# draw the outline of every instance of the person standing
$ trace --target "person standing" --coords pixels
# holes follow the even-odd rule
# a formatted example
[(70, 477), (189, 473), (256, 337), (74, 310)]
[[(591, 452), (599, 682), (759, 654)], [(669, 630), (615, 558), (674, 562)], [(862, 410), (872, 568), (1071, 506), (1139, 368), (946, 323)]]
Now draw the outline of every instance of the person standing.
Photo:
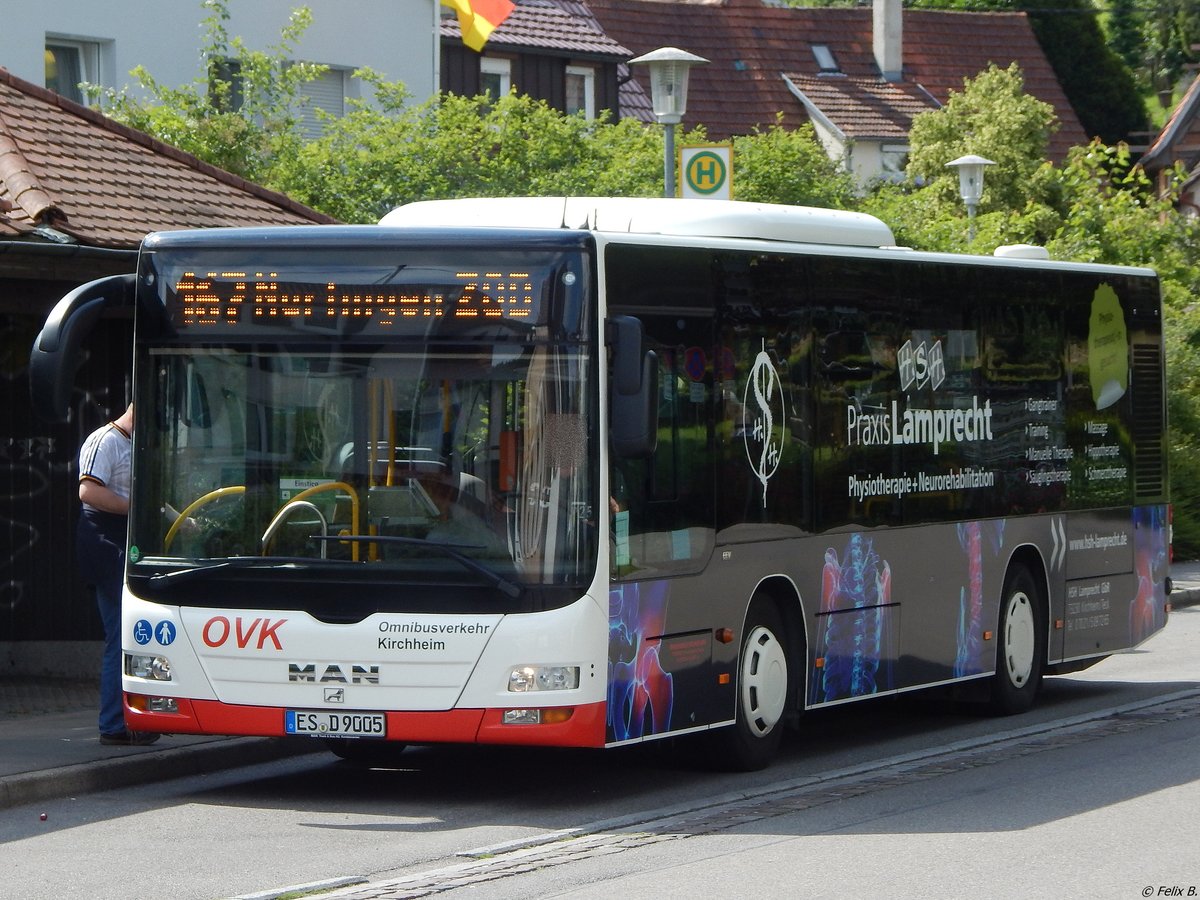
[(125, 726), (122, 690), (121, 605), (130, 492), (132, 437), (134, 408), (132, 403), (121, 416), (91, 433), (81, 447), (79, 458), (79, 496), (82, 506), (77, 532), (77, 559), (83, 580), (94, 587), (103, 627), (104, 640), (100, 680), (99, 740), (102, 744), (139, 746), (154, 743), (161, 735), (147, 732), (130, 731)]

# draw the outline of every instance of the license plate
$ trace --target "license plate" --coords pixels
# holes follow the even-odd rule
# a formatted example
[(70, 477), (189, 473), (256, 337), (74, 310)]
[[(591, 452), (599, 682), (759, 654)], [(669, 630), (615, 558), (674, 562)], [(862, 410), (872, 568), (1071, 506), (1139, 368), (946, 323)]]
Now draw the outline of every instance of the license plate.
[(382, 738), (386, 737), (386, 716), (382, 713), (312, 710), (285, 710), (285, 732), (290, 735), (305, 735), (317, 737), (365, 737)]

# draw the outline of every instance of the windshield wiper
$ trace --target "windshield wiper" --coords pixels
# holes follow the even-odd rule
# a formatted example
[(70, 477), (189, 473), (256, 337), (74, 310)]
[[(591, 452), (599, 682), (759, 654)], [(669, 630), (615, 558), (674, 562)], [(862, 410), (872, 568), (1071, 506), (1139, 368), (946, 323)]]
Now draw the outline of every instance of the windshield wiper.
[(374, 535), (340, 535), (330, 536), (312, 535), (309, 539), (331, 541), (354, 541), (362, 543), (382, 543), (405, 544), (433, 548), (453, 559), (471, 572), (482, 576), (507, 596), (514, 599), (520, 597), (523, 592), (523, 586), (480, 562), (458, 551), (483, 548), (478, 545), (455, 544), (414, 537)]
[(329, 563), (337, 564), (342, 561), (319, 560), (307, 557), (249, 556), (228, 557), (217, 562), (193, 566), (151, 576), (147, 580), (147, 585), (153, 590), (163, 590), (196, 579), (206, 578), (224, 571), (234, 569), (281, 568), (298, 564)]

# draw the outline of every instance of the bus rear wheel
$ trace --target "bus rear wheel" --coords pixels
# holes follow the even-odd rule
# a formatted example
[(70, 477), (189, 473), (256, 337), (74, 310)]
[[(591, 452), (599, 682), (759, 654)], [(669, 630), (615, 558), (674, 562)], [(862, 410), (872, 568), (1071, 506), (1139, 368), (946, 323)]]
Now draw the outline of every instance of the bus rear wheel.
[(996, 672), (992, 682), (991, 705), (996, 714), (1007, 715), (1023, 712), (1031, 707), (1039, 689), (1044, 669), (1046, 632), (1043, 602), (1034, 577), (1024, 566), (1017, 566), (1011, 570), (1005, 582), (999, 618)]
[(773, 760), (779, 749), (785, 724), (784, 718), (790, 692), (789, 650), (782, 618), (771, 600), (758, 599), (752, 603), (747, 615), (738, 666), (736, 718), (734, 724), (716, 733), (718, 760), (722, 767), (743, 771), (764, 769)]

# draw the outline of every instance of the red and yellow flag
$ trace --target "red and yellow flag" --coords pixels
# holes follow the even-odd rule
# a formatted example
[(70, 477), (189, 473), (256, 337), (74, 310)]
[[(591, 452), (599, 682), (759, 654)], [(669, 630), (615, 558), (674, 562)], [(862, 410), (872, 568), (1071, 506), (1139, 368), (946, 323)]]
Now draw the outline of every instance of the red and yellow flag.
[(514, 8), (514, 3), (509, 0), (441, 0), (441, 4), (456, 10), (464, 44), (479, 53), (493, 31), (510, 15)]

